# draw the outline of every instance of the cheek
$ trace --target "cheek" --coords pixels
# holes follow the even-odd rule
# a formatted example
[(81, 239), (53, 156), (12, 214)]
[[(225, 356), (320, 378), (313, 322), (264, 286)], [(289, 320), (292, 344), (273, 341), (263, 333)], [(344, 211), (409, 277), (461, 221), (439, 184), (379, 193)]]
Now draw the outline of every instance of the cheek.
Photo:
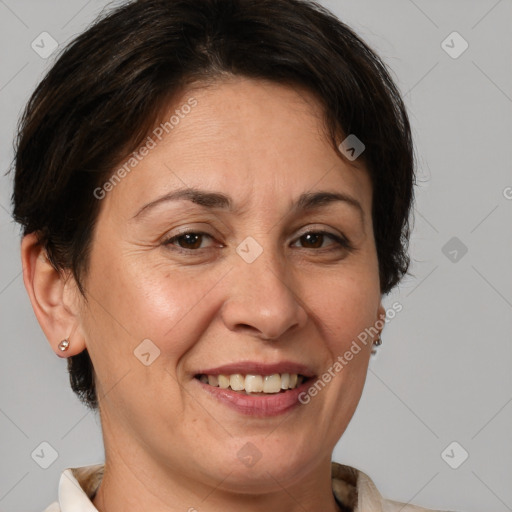
[[(223, 283), (221, 277), (229, 268), (217, 268), (213, 271), (199, 271), (198, 267), (177, 268), (169, 263), (156, 263), (145, 254), (126, 257), (114, 264), (105, 264), (95, 276), (96, 293), (101, 299), (101, 305), (96, 307), (101, 322), (95, 322), (97, 332), (99, 323), (103, 332), (97, 334), (96, 339), (112, 339), (111, 350), (108, 357), (110, 366), (116, 361), (116, 366), (123, 365), (118, 373), (134, 369), (138, 372), (141, 365), (134, 355), (143, 340), (148, 339), (158, 347), (158, 356), (149, 368), (157, 370), (141, 378), (148, 379), (159, 373), (174, 382), (181, 369), (181, 362), (205, 334), (213, 322), (221, 304), (218, 293)], [(115, 376), (103, 371), (104, 378), (113, 380)], [(146, 385), (158, 385), (147, 381)]]
[[(91, 298), (86, 328), (90, 344), (90, 353), (97, 376), (99, 393), (109, 392), (108, 401), (115, 403), (116, 410), (122, 411), (134, 421), (135, 416), (145, 417), (144, 411), (150, 414), (152, 400), (148, 400), (148, 390), (166, 390), (158, 395), (159, 407), (168, 414), (178, 417), (186, 401), (177, 379), (181, 360), (194, 346), (203, 334), (214, 313), (208, 294), (218, 280), (218, 276), (205, 273), (200, 278), (186, 273), (147, 265), (137, 258), (96, 267), (88, 286)], [(143, 354), (149, 352), (148, 365), (143, 362)]]
[(318, 393), (313, 391), (312, 396), (317, 394), (322, 396), (315, 404), (319, 417), (323, 415), (330, 418), (333, 424), (338, 426), (332, 442), (335, 442), (347, 426), (354, 413), (361, 396), (367, 374), (373, 339), (367, 334), (376, 321), (375, 314), (380, 296), (373, 282), (358, 281), (351, 279), (340, 279), (335, 286), (324, 288), (324, 292), (317, 295), (318, 320), (328, 352), (328, 359), (318, 380), (322, 382), (317, 385)]
[(310, 299), (312, 306), (318, 313), (319, 324), (324, 331), (324, 336), (332, 350), (338, 355), (346, 350), (348, 346), (370, 327), (375, 324), (377, 309), (380, 302), (379, 280), (369, 279), (368, 273), (362, 274), (359, 280), (356, 274), (341, 274), (335, 279), (327, 279), (318, 285), (314, 294), (310, 294)]

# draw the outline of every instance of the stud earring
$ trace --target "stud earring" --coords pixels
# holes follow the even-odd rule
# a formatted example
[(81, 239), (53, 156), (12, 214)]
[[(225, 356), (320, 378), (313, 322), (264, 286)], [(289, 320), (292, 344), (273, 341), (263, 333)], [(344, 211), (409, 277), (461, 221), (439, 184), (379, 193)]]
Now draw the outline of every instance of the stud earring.
[(379, 338), (375, 340), (373, 344), (376, 346), (380, 346), (382, 344), (382, 340), (380, 335)]
[(63, 339), (58, 345), (59, 349), (64, 352), (65, 351), (69, 348), (69, 345), (70, 343), (68, 339)]

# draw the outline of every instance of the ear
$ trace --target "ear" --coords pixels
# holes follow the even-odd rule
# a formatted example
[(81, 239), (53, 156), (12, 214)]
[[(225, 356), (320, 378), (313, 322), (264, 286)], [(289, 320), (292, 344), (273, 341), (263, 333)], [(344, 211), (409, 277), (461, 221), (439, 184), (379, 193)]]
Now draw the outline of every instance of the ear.
[[(79, 322), (78, 288), (71, 273), (59, 273), (48, 260), (45, 249), (39, 244), (35, 232), (24, 236), (21, 243), (21, 255), (23, 271), (23, 280), (36, 316), (39, 323), (54, 352), (60, 357), (66, 357), (75, 355), (81, 352), (86, 348), (85, 339), (78, 328)], [(66, 337), (70, 342), (68, 350), (63, 353), (57, 345)]]

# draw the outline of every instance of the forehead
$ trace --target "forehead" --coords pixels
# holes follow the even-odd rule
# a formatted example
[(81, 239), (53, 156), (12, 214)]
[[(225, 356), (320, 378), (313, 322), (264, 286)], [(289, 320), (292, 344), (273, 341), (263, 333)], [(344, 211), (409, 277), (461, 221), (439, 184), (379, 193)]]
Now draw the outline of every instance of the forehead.
[[(198, 84), (183, 91), (169, 106), (145, 142), (149, 148), (141, 159), (131, 156), (133, 166), (107, 196), (108, 208), (134, 209), (166, 191), (186, 187), (225, 191), (229, 195), (247, 206), (253, 204), (269, 208), (277, 202), (289, 203), (304, 192), (329, 188), (358, 197), (365, 209), (371, 206), (371, 184), (364, 166), (357, 162), (353, 165), (342, 160), (332, 147), (325, 132), (322, 106), (306, 91), (285, 85), (237, 77), (228, 80), (218, 81), (205, 87)], [(130, 155), (119, 164), (119, 168), (131, 160)]]

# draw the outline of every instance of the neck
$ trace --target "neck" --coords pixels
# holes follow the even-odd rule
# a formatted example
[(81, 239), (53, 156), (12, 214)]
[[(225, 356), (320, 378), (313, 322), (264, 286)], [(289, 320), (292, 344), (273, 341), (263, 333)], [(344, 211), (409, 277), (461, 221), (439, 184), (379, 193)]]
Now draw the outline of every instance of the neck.
[[(307, 510), (321, 510), (325, 512), (341, 512), (333, 495), (331, 473), (331, 452), (328, 447), (305, 463), (295, 452), (290, 458), (278, 457), (271, 463), (264, 459), (248, 469), (235, 456), (231, 462), (216, 464), (197, 453), (182, 450), (179, 444), (162, 446), (138, 442), (139, 436), (126, 429), (122, 422), (112, 422), (111, 416), (103, 414), (101, 418), (105, 453), (105, 463), (103, 479), (92, 501), (98, 512), (138, 512), (145, 509), (154, 512), (195, 512), (199, 511), (218, 512), (264, 512), (271, 511), (303, 512)], [(236, 439), (230, 438), (226, 441), (225, 452), (237, 452)], [(204, 446), (205, 453), (212, 453), (211, 447)], [(235, 443), (231, 447), (229, 441)]]
[(302, 512), (306, 510), (321, 510), (327, 512), (341, 512), (332, 494), (331, 460), (325, 460), (311, 472), (305, 472), (303, 479), (293, 482), (281, 482), (275, 479), (269, 474), (269, 488), (260, 493), (254, 492), (246, 493), (231, 489), (229, 476), (213, 485), (202, 481), (193, 475), (186, 476), (175, 473), (168, 468), (164, 471), (156, 466), (150, 468), (139, 459), (135, 462), (107, 457), (103, 479), (97, 492), (92, 501), (98, 512), (133, 512), (143, 510), (151, 510), (155, 512), (196, 512), (201, 509), (210, 512), (227, 512), (243, 510), (247, 512), (261, 512), (271, 510), (293, 512)]

